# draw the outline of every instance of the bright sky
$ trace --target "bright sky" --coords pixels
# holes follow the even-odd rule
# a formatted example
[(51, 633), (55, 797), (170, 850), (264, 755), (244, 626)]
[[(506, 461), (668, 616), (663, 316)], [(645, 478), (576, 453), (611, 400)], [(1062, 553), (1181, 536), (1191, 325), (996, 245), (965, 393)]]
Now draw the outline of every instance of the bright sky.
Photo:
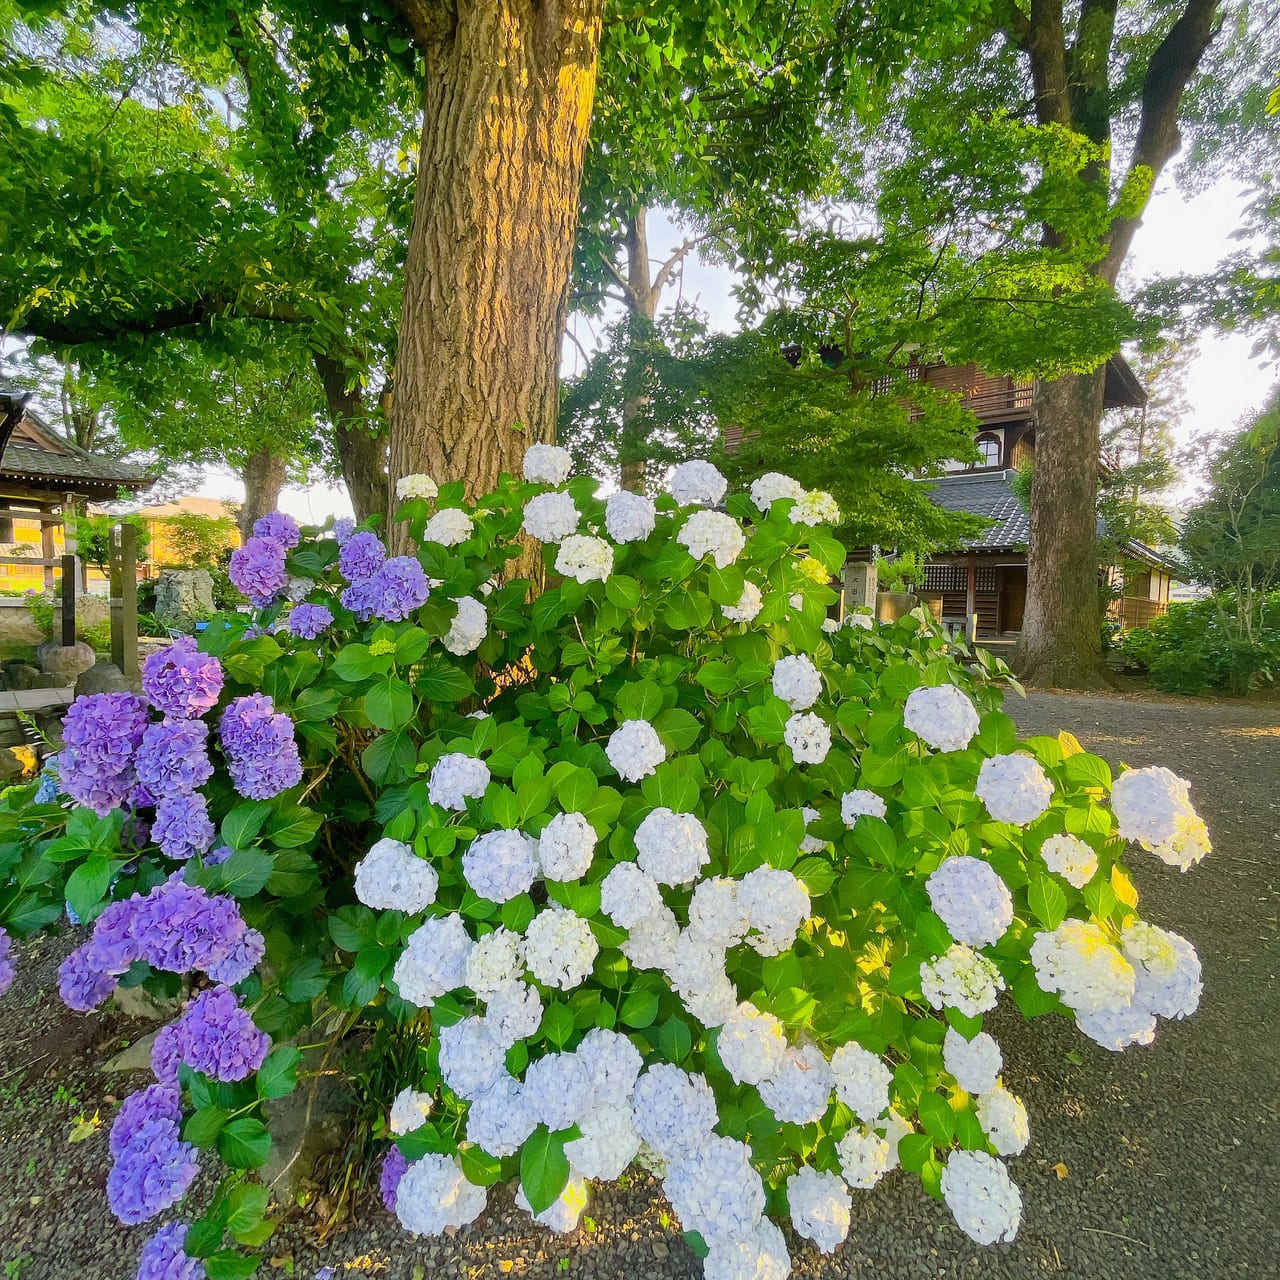
[[(1230, 235), (1239, 224), (1245, 201), (1242, 187), (1223, 182), (1190, 199), (1184, 199), (1169, 181), (1154, 195), (1131, 252), (1129, 267), (1135, 284), (1163, 275), (1208, 271), (1223, 257), (1241, 247)], [(1189, 369), (1186, 387), (1189, 412), (1181, 428), (1184, 437), (1228, 430), (1240, 416), (1259, 407), (1280, 375), (1280, 368), (1261, 364), (1250, 355), (1251, 338), (1238, 336), (1205, 336)], [(685, 267), (683, 295), (706, 311), (713, 327), (727, 331), (734, 327), (733, 277), (726, 269), (695, 257)], [(280, 507), (296, 517), (314, 524), (329, 515), (352, 514), (349, 502), (341, 486), (313, 485), (304, 490), (292, 486), (283, 492)], [(229, 473), (209, 473), (198, 495), (239, 501), (244, 496), (239, 481)], [(681, 232), (656, 214), (650, 223), (650, 242), (655, 255), (664, 254), (682, 242)], [(589, 350), (593, 345), (590, 327), (580, 321), (579, 338)], [(570, 346), (569, 370), (578, 358)], [(1179, 494), (1189, 493), (1195, 485), (1188, 481)]]

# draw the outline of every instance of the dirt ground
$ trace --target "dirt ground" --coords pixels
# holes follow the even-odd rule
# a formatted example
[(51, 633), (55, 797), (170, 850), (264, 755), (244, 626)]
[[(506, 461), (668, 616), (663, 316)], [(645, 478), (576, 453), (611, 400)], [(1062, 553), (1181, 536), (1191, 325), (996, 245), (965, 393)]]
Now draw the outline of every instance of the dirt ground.
[[(1167, 764), (1191, 780), (1193, 797), (1212, 830), (1216, 852), (1185, 877), (1151, 858), (1134, 858), (1146, 916), (1193, 939), (1205, 964), (1205, 995), (1198, 1015), (1184, 1023), (1163, 1024), (1154, 1045), (1115, 1055), (1091, 1045), (1062, 1020), (998, 1018), (1008, 1084), (1027, 1102), (1032, 1122), (1032, 1145), (1011, 1167), (1025, 1200), (1023, 1228), (1014, 1244), (981, 1251), (963, 1239), (945, 1211), (902, 1175), (855, 1199), (851, 1239), (834, 1259), (797, 1250), (797, 1275), (895, 1280), (941, 1277), (1060, 1277), (1078, 1280), (1188, 1280), (1277, 1275), (1274, 1191), (1280, 1180), (1276, 1052), (1280, 825), (1280, 704), (1036, 694), (1008, 705), (1025, 735), (1067, 729), (1114, 764)], [(0, 1275), (6, 1280), (132, 1280), (147, 1228), (121, 1228), (105, 1209), (106, 1129), (115, 1101), (144, 1078), (102, 1073), (101, 1063), (146, 1028), (117, 1015), (77, 1018), (50, 998), (69, 939), (45, 938), (21, 948), (19, 981), (0, 1003)], [(655, 1183), (640, 1178), (597, 1196), (577, 1234), (553, 1238), (513, 1210), (509, 1193), (496, 1192), (480, 1222), (452, 1239), (413, 1241), (369, 1198), (351, 1222), (321, 1245), (305, 1213), (279, 1233), (258, 1276), (337, 1280), (369, 1275), (388, 1280), (657, 1277), (674, 1280), (701, 1275), (701, 1267), (676, 1234)]]

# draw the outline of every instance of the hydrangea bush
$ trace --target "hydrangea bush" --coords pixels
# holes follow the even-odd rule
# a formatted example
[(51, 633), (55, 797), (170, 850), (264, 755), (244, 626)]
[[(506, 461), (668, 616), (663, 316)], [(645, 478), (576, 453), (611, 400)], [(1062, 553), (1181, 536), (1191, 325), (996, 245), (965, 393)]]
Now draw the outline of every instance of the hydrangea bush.
[[(657, 501), (571, 478), (564, 451), (535, 445), (524, 476), (467, 505), (461, 485), (402, 478), (393, 556), (375, 529), (300, 529), (279, 513), (261, 520), (230, 570), (256, 609), (147, 660), (142, 692), (83, 697), (69, 710), (58, 778), (8, 792), (2, 819), (0, 918), (19, 935), (52, 923), (66, 906), (93, 931), (62, 967), (61, 995), (74, 1010), (93, 1010), (121, 983), (186, 994), (182, 1014), (154, 1040), (154, 1082), (125, 1101), (113, 1123), (107, 1193), (121, 1222), (149, 1223), (181, 1201), (200, 1168), (220, 1161), (229, 1171), (201, 1216), (161, 1226), (142, 1250), (142, 1278), (246, 1276), (270, 1230), (267, 1190), (252, 1174), (271, 1154), (270, 1105), (307, 1077), (299, 1039), (384, 1047), (409, 1034), (424, 1047), (389, 1066), (379, 1130), (392, 1142), (379, 1181), (384, 1202), (410, 1233), (431, 1234), (475, 1221), (498, 1181), (519, 1179), (518, 1203), (551, 1231), (573, 1230), (596, 1184), (637, 1165), (656, 1174), (709, 1278), (786, 1276), (791, 1264), (779, 1221), (824, 1253), (841, 1247), (855, 1198), (899, 1167), (948, 1204), (960, 1229), (983, 1245), (1015, 1237), (1022, 1201), (1004, 1162), (1029, 1142), (1027, 1110), (1002, 1083), (1003, 1056), (983, 1017), (1009, 1001), (1029, 1017), (1063, 1013), (1107, 1049), (1151, 1041), (1158, 1021), (1195, 1010), (1200, 965), (1189, 943), (1140, 919), (1127, 861), (1130, 842), (1184, 871), (1210, 849), (1185, 783), (1163, 768), (1112, 772), (1067, 735), (1022, 740), (1000, 706), (1007, 671), (983, 655), (964, 655), (918, 615), (891, 625), (831, 620), (844, 549), (823, 523), (839, 518), (831, 499), (774, 474), (736, 495), (709, 462), (684, 463)], [(549, 580), (539, 595), (509, 573), (532, 538)], [(0, 987), (14, 980), (7, 936), (0, 932)]]

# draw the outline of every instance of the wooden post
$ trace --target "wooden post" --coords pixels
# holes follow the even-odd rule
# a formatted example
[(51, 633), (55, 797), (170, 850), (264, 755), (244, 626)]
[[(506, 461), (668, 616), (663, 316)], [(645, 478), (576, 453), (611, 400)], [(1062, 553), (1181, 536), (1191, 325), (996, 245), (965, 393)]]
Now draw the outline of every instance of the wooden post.
[(110, 569), (111, 611), (111, 659), (129, 681), (136, 679), (139, 671), (138, 650), (136, 561), (136, 530), (132, 524), (118, 524), (112, 528)]
[(52, 513), (41, 507), (41, 554), (44, 561), (43, 570), (43, 580), (46, 591), (52, 591), (54, 584), (54, 569), (57, 557), (54, 535), (54, 525), (47, 519)]
[(976, 556), (971, 553), (968, 558), (967, 567), (966, 592), (966, 625), (967, 639), (971, 642), (975, 641), (977, 632), (976, 597)]
[(61, 640), (63, 647), (73, 647), (76, 642), (76, 602), (78, 579), (77, 556), (64, 554), (61, 559), (61, 586), (62, 590), (61, 609)]

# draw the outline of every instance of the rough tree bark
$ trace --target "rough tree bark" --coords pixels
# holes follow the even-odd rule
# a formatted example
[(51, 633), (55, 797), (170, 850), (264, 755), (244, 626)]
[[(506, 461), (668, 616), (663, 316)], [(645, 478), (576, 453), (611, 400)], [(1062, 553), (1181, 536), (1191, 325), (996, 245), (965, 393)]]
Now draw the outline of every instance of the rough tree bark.
[(242, 541), (251, 537), (254, 521), (276, 510), (286, 474), (286, 458), (265, 448), (247, 456), (240, 473), (245, 487), (245, 499), (237, 515), (237, 523)]
[(358, 521), (364, 521), (375, 515), (386, 516), (389, 493), (385, 462), (387, 442), (375, 432), (364, 391), (359, 385), (350, 385), (345, 364), (328, 351), (314, 351), (313, 362), (322, 385), (335, 434), (335, 443), (344, 481)]
[(626, 224), (626, 292), (630, 341), (626, 373), (627, 390), (622, 402), (620, 447), (622, 487), (635, 492), (643, 490), (646, 475), (647, 461), (644, 451), (641, 422), (649, 404), (649, 397), (643, 388), (647, 366), (640, 348), (651, 339), (661, 287), (655, 287), (651, 280), (647, 236), (647, 208), (640, 206), (633, 211)]
[(461, 0), (447, 11), (419, 0), (400, 0), (426, 64), (423, 129), (412, 225), (404, 274), (404, 293), (390, 426), (390, 478), (425, 471), (439, 481), (462, 479), (473, 497), (490, 489), (504, 470), (517, 473), (529, 443), (553, 440), (558, 409), (558, 364), (567, 303), (582, 168), (592, 111), (604, 0)]
[[(1073, 375), (1042, 386), (1038, 395), (1035, 476), (1032, 487), (1027, 597), (1022, 632), (1014, 657), (1014, 667), (1026, 683), (1059, 687), (1099, 687), (1109, 682), (1102, 656), (1096, 501), (1104, 374), (1101, 370), (1089, 375)], [(1027, 14), (1015, 0), (1004, 0), (1001, 6), (1007, 33), (1029, 59), (1038, 122), (1069, 127), (1097, 143), (1110, 144), (1112, 103), (1109, 79), (1116, 31), (1116, 0), (1083, 0), (1070, 38), (1061, 0), (1032, 0)], [(1127, 175), (1148, 181), (1148, 191), (1181, 144), (1178, 122), (1182, 96), (1213, 36), (1220, 0), (1186, 0), (1183, 10), (1151, 55), (1143, 82), (1141, 116)], [(1106, 237), (1107, 251), (1097, 268), (1098, 276), (1114, 287), (1140, 221), (1142, 210), (1114, 220)], [(1058, 228), (1046, 226), (1045, 243), (1062, 243)], [(1084, 182), (1108, 176), (1091, 167), (1080, 175)]]

